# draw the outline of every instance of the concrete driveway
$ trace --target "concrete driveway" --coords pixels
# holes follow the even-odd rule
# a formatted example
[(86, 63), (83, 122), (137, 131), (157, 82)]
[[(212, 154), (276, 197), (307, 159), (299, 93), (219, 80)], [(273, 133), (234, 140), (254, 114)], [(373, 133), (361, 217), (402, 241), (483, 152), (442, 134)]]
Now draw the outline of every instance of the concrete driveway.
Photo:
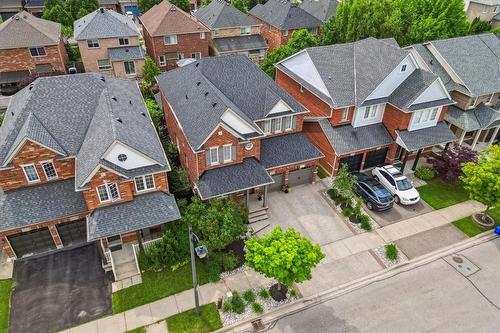
[(380, 226), (384, 226), (388, 225), (417, 216), (422, 214), (427, 213), (433, 210), (424, 200), (420, 200), (417, 204), (406, 206), (394, 204), (392, 208), (386, 211), (381, 212), (371, 211), (364, 207), (368, 213)]
[(319, 245), (324, 245), (346, 237), (352, 236), (353, 234), (340, 217), (329, 204), (321, 195), (320, 191), (325, 190), (321, 182), (294, 187), (291, 192), (286, 194), (280, 191), (268, 193), (269, 218), (266, 222), (272, 224), (263, 232), (270, 232), (277, 226), (281, 226), (283, 229), (291, 227), (297, 230), (303, 235)]
[(38, 258), (19, 261), (14, 264), (14, 273), (15, 289), (12, 295), (10, 317), (10, 333), (36, 332), (41, 333), (57, 331), (89, 321), (102, 316), (111, 312), (111, 283), (107, 278), (102, 268), (97, 246), (93, 244), (71, 250), (64, 251)]

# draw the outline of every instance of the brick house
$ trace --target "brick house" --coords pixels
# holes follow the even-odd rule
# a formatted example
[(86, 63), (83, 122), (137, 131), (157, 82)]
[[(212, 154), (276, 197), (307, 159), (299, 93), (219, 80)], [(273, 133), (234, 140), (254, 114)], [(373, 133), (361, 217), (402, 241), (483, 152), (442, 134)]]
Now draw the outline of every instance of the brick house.
[(377, 40), (371, 37), (357, 42), (309, 48), (295, 54), (276, 65), (276, 82), (310, 111), (306, 116), (304, 123), (304, 132), (326, 157), (320, 163), (329, 174), (335, 175), (341, 163), (347, 164), (350, 171), (362, 170), (382, 164), (401, 160), (403, 169), (407, 160), (415, 158), (414, 169), (420, 156), (430, 151), (432, 147), (454, 141), (455, 137), (443, 120), (450, 104), (454, 103), (439, 77), (421, 68), (410, 52), (400, 48), (394, 39)]
[[(11, 258), (22, 258), (90, 242), (99, 242), (107, 266), (113, 258), (133, 249), (131, 244), (139, 238), (150, 239), (161, 233), (167, 223), (180, 217), (174, 196), (170, 194), (166, 173), (170, 168), (136, 82), (92, 73), (40, 78), (13, 96), (0, 131), (0, 236), (3, 248)], [(114, 265), (115, 277), (120, 278), (120, 268)]]
[(132, 19), (126, 16), (109, 9), (100, 8), (74, 22), (74, 37), (78, 44), (84, 66), (86, 72), (99, 72), (105, 74), (111, 74), (117, 77), (126, 78), (135, 78), (141, 76), (145, 58), (145, 53), (139, 43), (140, 34), (138, 29)]
[(250, 10), (249, 14), (260, 22), (261, 28), (261, 34), (269, 46), (269, 51), (286, 44), (293, 31), (303, 29), (308, 29), (314, 37), (319, 34), (321, 25), (324, 23), (303, 9), (298, 4), (288, 0), (269, 0), (264, 5), (258, 4)]
[(209, 38), (210, 30), (194, 17), (186, 13), (166, 0), (154, 6), (139, 18), (143, 27), (143, 34), (147, 52), (160, 68), (163, 72), (177, 67), (177, 61), (187, 58), (191, 58), (198, 59), (209, 56)]
[(493, 34), (476, 35), (440, 40), (431, 41), (427, 43), (414, 45), (407, 48), (415, 58), (421, 67), (439, 76), (444, 83), (452, 98), (456, 101), (456, 105), (450, 107), (444, 118), (456, 136), (459, 144), (464, 145), (476, 150), (485, 150), (492, 144), (499, 141), (500, 115), (500, 70), (498, 63), (500, 56), (500, 40)]
[(255, 62), (258, 63), (264, 59), (266, 53), (267, 45), (260, 33), (260, 23), (254, 19), (243, 13), (224, 0), (214, 0), (207, 6), (203, 7), (194, 13), (195, 17), (211, 30), (211, 38), (209, 39), (210, 55), (218, 56), (222, 55), (241, 54), (246, 55)]
[[(24, 11), (13, 16), (6, 21), (0, 24), (0, 91), (3, 93), (12, 93), (17, 91), (18, 83), (31, 76), (38, 75), (49, 75), (52, 73), (65, 73), (68, 60), (60, 24), (38, 18)], [(23, 39), (18, 37), (23, 35)]]
[(325, 24), (331, 17), (336, 15), (337, 7), (341, 0), (303, 0), (300, 5), (300, 9), (301, 8), (320, 20)]
[(277, 85), (256, 65), (246, 57), (241, 55), (205, 58), (175, 70), (164, 73), (157, 77), (169, 136), (178, 148), (181, 164), (187, 171), (196, 193), (204, 200), (230, 195), (241, 197), (248, 205), (252, 193), (257, 192), (263, 195), (263, 207), (267, 208), (266, 195), (268, 190), (280, 190), (284, 186), (292, 186), (314, 182), (316, 176), (318, 160), (324, 156), (312, 145), (302, 132), (302, 122), (308, 111)]
[[(465, 11), (468, 17), (471, 21), (477, 18), (481, 19), (481, 20), (489, 22), (494, 23), (493, 20), (495, 16), (499, 17), (500, 11), (500, 1), (496, 0), (465, 0)], [(493, 27), (499, 26), (494, 24)], [(499, 24), (499, 22), (495, 24)]]

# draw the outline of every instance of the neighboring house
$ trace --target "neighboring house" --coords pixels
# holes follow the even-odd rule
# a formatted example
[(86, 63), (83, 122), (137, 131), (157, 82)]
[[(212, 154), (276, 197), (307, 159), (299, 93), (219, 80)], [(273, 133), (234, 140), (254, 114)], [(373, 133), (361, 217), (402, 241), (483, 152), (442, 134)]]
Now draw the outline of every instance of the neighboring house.
[(207, 27), (211, 30), (210, 47), (210, 54), (217, 56), (221, 55), (242, 54), (247, 56), (257, 63), (264, 59), (266, 53), (267, 45), (260, 33), (260, 23), (254, 19), (243, 13), (224, 0), (214, 0), (207, 6), (203, 7), (194, 13), (194, 16)]
[[(134, 261), (131, 244), (140, 237), (145, 240), (161, 236), (165, 224), (180, 217), (174, 196), (169, 193), (167, 173), (170, 167), (136, 82), (92, 73), (40, 78), (13, 96), (0, 131), (0, 237), (3, 248), (9, 257), (18, 259), (80, 244), (98, 242), (105, 256), (104, 261), (108, 266), (114, 256), (129, 253), (130, 260)], [(116, 261), (113, 269), (116, 277), (120, 280), (120, 270)]]
[(23, 1), (21, 0), (3, 0), (1, 1), (0, 2), (0, 17), (2, 21), (5, 21), (17, 13), (23, 10)]
[(328, 21), (331, 17), (336, 15), (337, 6), (341, 2), (338, 0), (303, 0), (300, 7), (312, 15), (320, 20), (324, 23)]
[(139, 43), (140, 34), (138, 28), (131, 18), (108, 9), (100, 8), (94, 11), (74, 22), (74, 39), (77, 41), (81, 56), (86, 72), (99, 72), (108, 74), (112, 74), (117, 77), (128, 78), (133, 78), (141, 76), (145, 58), (145, 54)]
[(0, 25), (0, 92), (6, 94), (17, 91), (18, 84), (31, 76), (40, 75), (49, 75), (55, 73), (65, 73), (68, 59), (60, 24), (38, 18), (24, 11), (15, 15)]
[(484, 21), (491, 22), (494, 17), (500, 12), (500, 0), (467, 0), (465, 6), (465, 10), (468, 17), (471, 21), (477, 17)]
[(118, 8), (121, 13), (125, 14), (128, 12), (132, 12), (133, 16), (138, 16), (141, 14), (139, 9), (138, 6), (137, 0), (118, 0), (119, 6)]
[[(46, 0), (26, 0), (25, 7), (24, 5), (25, 10), (38, 17), (41, 17), (45, 8), (45, 4)], [(118, 12), (123, 12), (119, 0), (99, 0), (100, 7), (109, 9), (114, 10)], [(134, 1), (126, 1), (129, 2), (136, 2)], [(137, 6), (137, 4), (134, 5)]]
[(257, 19), (261, 25), (261, 34), (269, 46), (269, 51), (286, 44), (293, 31), (303, 29), (308, 29), (314, 37), (319, 34), (319, 30), (323, 22), (309, 13), (305, 10), (299, 7), (297, 3), (293, 3), (289, 0), (269, 0), (264, 5), (258, 4), (250, 10), (250, 15)]
[(177, 61), (187, 58), (191, 58), (198, 59), (209, 56), (209, 39), (210, 30), (194, 17), (186, 13), (166, 0), (154, 6), (139, 18), (143, 27), (143, 34), (147, 52), (156, 63), (160, 67), (161, 71), (167, 71), (177, 67)]
[(304, 117), (309, 112), (275, 83), (259, 67), (246, 56), (227, 56), (204, 58), (194, 63), (162, 74), (157, 77), (169, 136), (177, 147), (181, 164), (187, 171), (195, 190), (203, 200), (231, 195), (242, 198), (249, 204), (250, 193), (258, 192), (263, 195), (263, 207), (267, 207), (266, 196), (268, 190), (278, 190), (285, 186), (292, 186), (313, 182), (316, 176), (318, 160), (324, 156), (309, 141), (301, 131)]
[(492, 18), (491, 22), (492, 28), (496, 28), (500, 27), (500, 12), (499, 12)]
[(450, 106), (449, 110), (444, 119), (456, 135), (459, 144), (468, 146), (474, 149), (483, 150), (499, 140), (500, 116), (500, 105), (499, 101), (500, 93), (500, 40), (492, 33), (487, 34), (468, 36), (442, 40), (437, 40), (422, 44), (414, 45), (408, 48), (416, 59), (419, 66), (439, 76), (444, 83), (452, 98), (457, 102), (455, 106)]
[(327, 173), (335, 175), (340, 165), (344, 163), (348, 165), (350, 171), (358, 171), (386, 163), (401, 161), (403, 170), (408, 159), (415, 159), (412, 169), (415, 169), (420, 156), (430, 152), (434, 146), (446, 144), (455, 140), (455, 136), (443, 121), (448, 109), (453, 102), (439, 77), (421, 68), (411, 53), (400, 48), (394, 39), (382, 39), (368, 38), (357, 42), (308, 48), (276, 64), (276, 82), (309, 110), (304, 123), (304, 132), (326, 156), (321, 162)]

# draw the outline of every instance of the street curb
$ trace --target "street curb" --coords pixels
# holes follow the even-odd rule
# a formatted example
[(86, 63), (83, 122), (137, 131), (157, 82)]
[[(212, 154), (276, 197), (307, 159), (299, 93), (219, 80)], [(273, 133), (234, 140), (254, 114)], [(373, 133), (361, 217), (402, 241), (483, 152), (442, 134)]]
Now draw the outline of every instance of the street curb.
[(351, 292), (371, 284), (420, 267), (438, 259), (500, 237), (492, 231), (490, 231), (462, 241), (449, 246), (402, 263), (353, 281), (341, 285), (309, 297), (299, 299), (291, 303), (285, 305), (264, 315), (248, 318), (242, 321), (215, 331), (218, 332), (231, 332), (235, 333), (250, 332), (255, 332), (251, 323), (256, 320), (261, 320), (264, 325), (268, 325), (284, 317), (304, 310), (311, 307)]

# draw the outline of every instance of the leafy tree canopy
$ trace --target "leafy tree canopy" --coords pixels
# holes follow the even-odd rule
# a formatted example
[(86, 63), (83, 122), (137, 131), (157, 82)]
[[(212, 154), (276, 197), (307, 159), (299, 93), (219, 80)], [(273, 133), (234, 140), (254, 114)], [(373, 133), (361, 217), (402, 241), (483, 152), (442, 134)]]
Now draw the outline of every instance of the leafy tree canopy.
[(63, 1), (59, 0), (47, 0), (45, 3), (45, 7), (42, 18), (63, 24), (63, 31), (65, 35), (73, 29), (73, 22), (78, 19), (99, 8), (99, 4), (98, 0), (67, 0)]
[(455, 146), (447, 149), (442, 152), (441, 155), (437, 156), (434, 158), (429, 159), (429, 162), (434, 168), (442, 179), (448, 182), (454, 183), (458, 180), (460, 176), (463, 176), (462, 165), (468, 162), (476, 163), (477, 159), (477, 153), (469, 148), (464, 146), (455, 145)]
[(156, 64), (153, 59), (152, 60), (149, 56), (145, 58), (145, 62), (142, 69), (143, 82), (149, 87), (155, 83), (156, 82), (155, 77), (160, 74), (160, 70)]
[[(147, 12), (150, 8), (162, 2), (164, 0), (138, 0), (138, 6), (142, 13), (143, 13)], [(189, 0), (169, 0), (172, 4), (186, 12), (190, 12), (191, 8), (191, 4), (190, 4)]]

